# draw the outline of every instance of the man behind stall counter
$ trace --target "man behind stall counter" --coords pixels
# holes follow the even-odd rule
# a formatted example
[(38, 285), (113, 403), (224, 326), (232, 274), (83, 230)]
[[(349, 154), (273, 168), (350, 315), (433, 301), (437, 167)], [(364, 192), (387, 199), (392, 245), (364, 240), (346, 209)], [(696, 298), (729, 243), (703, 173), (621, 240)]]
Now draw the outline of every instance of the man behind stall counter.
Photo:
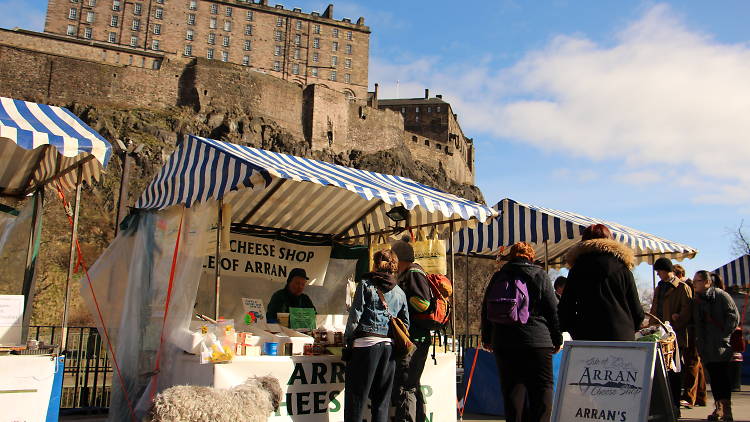
[(307, 282), (309, 280), (304, 269), (300, 268), (294, 268), (289, 272), (285, 287), (275, 292), (272, 296), (267, 307), (267, 311), (266, 318), (269, 323), (278, 323), (277, 313), (290, 313), (289, 308), (309, 308), (316, 309), (309, 296), (303, 293)]

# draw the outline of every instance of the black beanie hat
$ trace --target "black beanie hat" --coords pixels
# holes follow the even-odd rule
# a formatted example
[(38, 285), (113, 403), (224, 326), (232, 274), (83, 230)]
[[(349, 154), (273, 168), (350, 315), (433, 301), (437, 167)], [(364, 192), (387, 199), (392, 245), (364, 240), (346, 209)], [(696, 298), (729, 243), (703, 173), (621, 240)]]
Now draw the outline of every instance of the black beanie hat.
[(674, 268), (672, 263), (671, 260), (665, 257), (661, 257), (654, 262), (653, 267), (654, 271), (663, 270), (669, 272), (674, 272)]
[(396, 255), (400, 261), (407, 262), (415, 262), (413, 246), (409, 244), (410, 238), (409, 236), (404, 236), (401, 240), (397, 240), (391, 244), (391, 249)]

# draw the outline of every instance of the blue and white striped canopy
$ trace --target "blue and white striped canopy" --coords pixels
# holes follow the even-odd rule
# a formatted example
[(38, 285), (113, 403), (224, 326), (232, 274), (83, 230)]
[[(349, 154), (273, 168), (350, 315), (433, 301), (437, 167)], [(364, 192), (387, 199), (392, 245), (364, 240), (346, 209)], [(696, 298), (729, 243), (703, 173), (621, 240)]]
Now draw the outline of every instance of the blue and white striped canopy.
[(734, 260), (715, 270), (714, 272), (718, 273), (722, 278), (727, 286), (731, 286), (750, 287), (750, 254), (747, 254)]
[(572, 246), (580, 240), (583, 230), (590, 225), (599, 223), (608, 226), (617, 240), (630, 246), (635, 252), (637, 262), (650, 262), (654, 259), (662, 256), (679, 260), (694, 257), (697, 252), (694, 248), (680, 244), (615, 223), (588, 217), (573, 213), (524, 204), (505, 198), (493, 207), (499, 212), (499, 216), (484, 224), (461, 230), (454, 240), (454, 246), (457, 253), (484, 255), (495, 255), (503, 248), (520, 241), (525, 241), (534, 245), (538, 259), (545, 256), (545, 240), (550, 266), (557, 268), (564, 266), (564, 254)]
[(368, 227), (371, 234), (395, 225), (385, 214), (394, 206), (402, 205), (410, 211), (410, 224), (414, 225), (455, 220), (458, 226), (470, 220), (484, 221), (496, 214), (491, 208), (421, 184), (407, 178), (376, 173), (309, 159), (193, 136), (180, 145), (141, 196), (135, 207), (141, 209), (161, 209), (180, 204), (190, 207), (193, 203), (222, 199), (233, 206), (233, 222), (263, 227), (280, 228), (309, 233), (347, 235), (364, 234)]
[(102, 168), (106, 166), (111, 155), (111, 145), (100, 135), (71, 112), (64, 108), (0, 97), (0, 155), (2, 159), (0, 166), (0, 193), (8, 195), (23, 195), (57, 178), (65, 190), (75, 186), (77, 177), (75, 169), (80, 166), (83, 170), (82, 179), (87, 182), (98, 178)]

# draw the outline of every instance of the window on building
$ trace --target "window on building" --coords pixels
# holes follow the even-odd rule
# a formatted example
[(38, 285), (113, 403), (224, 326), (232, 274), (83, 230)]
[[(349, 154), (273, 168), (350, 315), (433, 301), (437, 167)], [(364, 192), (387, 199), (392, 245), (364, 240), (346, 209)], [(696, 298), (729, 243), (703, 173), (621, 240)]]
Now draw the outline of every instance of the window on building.
[(192, 56), (192, 45), (188, 44), (184, 46), (184, 55), (187, 56)]
[(321, 32), (321, 26), (318, 24), (314, 24), (313, 27), (313, 32), (316, 34), (320, 34)]
[(300, 71), (299, 68), (299, 64), (295, 63), (292, 66), (292, 74), (297, 75), (299, 75)]
[(242, 65), (244, 66), (248, 66), (250, 63), (250, 56), (246, 55), (244, 57), (243, 55)]
[(230, 32), (232, 29), (232, 22), (230, 21), (225, 21), (223, 26), (224, 30), (225, 31)]
[(119, 24), (119, 16), (113, 15), (115, 16), (111, 16), (110, 26), (113, 27), (117, 27)]
[(338, 42), (334, 41), (333, 43), (332, 41), (332, 50), (333, 52), (337, 52), (338, 50), (338, 46), (339, 46)]
[(302, 30), (302, 21), (298, 20), (295, 22), (295, 26), (296, 30)]
[(313, 53), (312, 57), (312, 61), (317, 63), (319, 60), (319, 54), (317, 53)]
[(274, 48), (274, 56), (281, 56), (282, 52), (282, 47), (278, 45), (277, 44)]
[(217, 14), (218, 12), (218, 5), (216, 4), (211, 4), (210, 7), (210, 13), (213, 14)]
[(348, 40), (352, 40), (353, 38), (353, 36), (352, 31), (347, 31), (346, 34), (346, 39)]
[(295, 48), (294, 51), (294, 59), (295, 59), (299, 60), (301, 57), (301, 50), (299, 48)]
[(132, 23), (131, 28), (133, 31), (139, 31), (140, 29), (140, 19), (133, 19)]
[(436, 149), (440, 150), (442, 149), (442, 145), (437, 143), (435, 145)]
[(347, 44), (345, 50), (346, 54), (352, 54), (352, 46), (351, 44)]
[(138, 37), (136, 36), (131, 36), (130, 39), (130, 46), (132, 47), (136, 47), (138, 44)]
[(332, 35), (334, 38), (338, 38), (339, 36), (339, 29), (337, 28), (333, 28), (332, 31)]
[(196, 15), (194, 14), (188, 14), (187, 24), (190, 25), (195, 25), (196, 17)]
[(313, 48), (320, 48), (320, 39), (318, 38), (314, 38), (313, 41)]
[(250, 51), (251, 49), (251, 41), (249, 40), (244, 40), (243, 49), (246, 51)]
[(346, 59), (345, 60), (345, 68), (350, 69), (352, 68), (352, 60), (348, 58)]
[(436, 112), (440, 113), (439, 112), (441, 111), (441, 107), (439, 106), (436, 107)]
[[(89, 39), (93, 38), (92, 37), (92, 28), (88, 27), (84, 28), (84, 38)], [(115, 41), (110, 41), (113, 42)]]
[(160, 41), (158, 40), (152, 40), (152, 50), (159, 51), (160, 49)]
[(161, 4), (165, 3), (164, 2), (164, 0), (156, 0), (156, 3)]
[(294, 37), (294, 45), (296, 46), (300, 46), (301, 44), (301, 35), (297, 34)]
[(404, 114), (406, 113), (406, 108), (404, 107), (401, 108), (401, 113)]
[(280, 71), (281, 69), (281, 65), (280, 61), (274, 61), (273, 66), (273, 70), (276, 71)]
[(67, 25), (66, 35), (72, 36), (76, 35), (76, 29), (75, 25)]
[(417, 142), (418, 141), (418, 137), (416, 136), (412, 136), (412, 140), (413, 142)]
[(279, 15), (276, 19), (276, 26), (278, 27), (282, 27), (284, 22), (284, 18), (280, 16)]
[(430, 113), (432, 112), (432, 107), (428, 106), (427, 108), (427, 112)]
[(208, 44), (212, 44), (211, 45), (215, 44), (216, 34), (214, 33), (209, 33), (208, 38)]
[(278, 42), (282, 41), (282, 31), (278, 30), (275, 30), (274, 33), (274, 39), (277, 43)]
[(415, 107), (415, 112), (418, 113), (420, 112), (420, 107), (418, 106)]
[(228, 47), (230, 44), (230, 37), (228, 36), (223, 36), (223, 38), (222, 43), (223, 47)]
[(188, 29), (186, 32), (186, 34), (185, 39), (191, 41), (194, 39), (194, 32), (192, 29)]
[[(116, 41), (116, 33), (114, 32), (109, 32), (108, 35), (108, 42), (113, 43), (117, 42)], [(83, 36), (86, 37), (86, 34)], [(91, 28), (87, 28), (85, 29), (89, 29)]]
[(213, 59), (214, 57), (214, 50), (213, 48), (209, 48), (208, 50), (207, 48), (207, 59)]
[(249, 10), (246, 13), (246, 20), (248, 21), (252, 21), (253, 19), (253, 11)]
[(217, 27), (217, 19), (213, 17), (209, 19), (209, 28), (212, 29), (216, 29)]
[(424, 144), (425, 146), (429, 146), (430, 144), (429, 140), (427, 139), (425, 139)]
[(330, 81), (336, 81), (337, 79), (337, 72), (335, 70), (331, 70), (329, 78)]
[(338, 62), (338, 57), (336, 56), (331, 56), (331, 66), (333, 67), (337, 66)]
[(161, 8), (156, 8), (155, 11), (155, 18), (158, 19), (162, 19), (163, 17), (163, 9)]
[(112, 10), (115, 11), (119, 11), (120, 9), (121, 4), (120, 0), (113, 0)]
[(134, 6), (134, 14), (137, 15), (141, 15), (142, 9), (142, 4), (140, 3), (135, 3)]
[(96, 6), (96, 0), (88, 0), (88, 5), (92, 7)]
[(161, 33), (161, 24), (154, 24), (153, 29), (153, 33), (156, 35), (160, 35)]
[(244, 34), (247, 35), (252, 35), (252, 33), (253, 29), (251, 24), (247, 24), (246, 26), (245, 24)]
[(69, 14), (68, 18), (73, 20), (76, 19), (77, 19), (78, 14), (78, 10), (75, 8), (70, 8), (69, 10)]
[(93, 23), (95, 18), (95, 13), (90, 11), (89, 11), (86, 16), (86, 22), (89, 23)]
[(70, 0), (71, 3), (78, 3), (78, 0)]
[(311, 76), (318, 77), (319, 73), (319, 69), (317, 68), (311, 68)]
[(419, 115), (416, 115), (415, 118), (416, 121), (419, 121)]
[(351, 83), (351, 74), (347, 73), (344, 75), (345, 83)]
[(226, 51), (222, 51), (221, 54), (221, 59), (223, 62), (227, 62), (229, 59), (229, 53)]
[[(189, 5), (189, 10), (197, 10), (197, 0), (190, 0)], [(192, 50), (192, 47), (191, 48)]]
[(233, 11), (232, 7), (227, 6), (225, 9), (225, 16), (228, 17), (232, 17), (233, 13)]

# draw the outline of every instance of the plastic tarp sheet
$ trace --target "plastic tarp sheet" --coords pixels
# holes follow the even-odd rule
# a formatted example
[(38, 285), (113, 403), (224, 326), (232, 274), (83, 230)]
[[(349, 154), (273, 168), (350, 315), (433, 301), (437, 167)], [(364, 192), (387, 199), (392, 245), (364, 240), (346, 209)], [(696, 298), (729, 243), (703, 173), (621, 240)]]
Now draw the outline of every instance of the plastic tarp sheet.
[(26, 255), (28, 247), (34, 201), (30, 199), (17, 216), (10, 213), (0, 212), (0, 294), (21, 294), (24, 279)]
[[(148, 411), (152, 392), (156, 393), (173, 384), (171, 366), (183, 352), (175, 344), (175, 337), (188, 327), (195, 303), (204, 255), (211, 225), (217, 214), (216, 201), (188, 209), (173, 207), (168, 210), (140, 213), (128, 229), (122, 231), (89, 271), (92, 282), (91, 289), (85, 277), (81, 281), (81, 293), (91, 309), (100, 331), (115, 350), (119, 371), (115, 368), (112, 384), (112, 398), (108, 420), (116, 421), (131, 420), (129, 406), (135, 407), (135, 416), (140, 420)], [(168, 312), (166, 304), (173, 258), (181, 216), (183, 222)], [(159, 374), (154, 373), (162, 326), (165, 338), (161, 349)], [(121, 381), (125, 388), (126, 395), (120, 385)]]

